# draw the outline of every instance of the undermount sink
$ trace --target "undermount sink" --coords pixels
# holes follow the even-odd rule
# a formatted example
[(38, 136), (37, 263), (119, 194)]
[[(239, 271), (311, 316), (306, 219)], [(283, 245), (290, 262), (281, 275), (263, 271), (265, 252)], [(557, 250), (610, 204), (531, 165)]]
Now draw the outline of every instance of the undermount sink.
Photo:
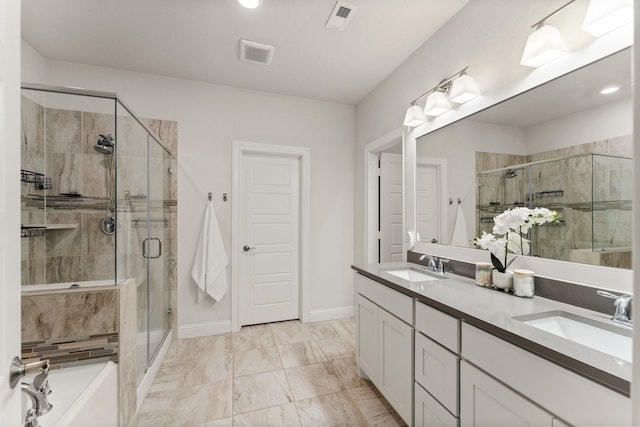
[(382, 270), (392, 275), (411, 282), (416, 282), (431, 281), (444, 279), (447, 277), (435, 275), (436, 274), (432, 275), (424, 271), (409, 267), (398, 269), (394, 269)]
[(628, 362), (632, 361), (632, 330), (611, 324), (607, 324), (568, 312), (562, 311), (551, 311), (535, 314), (515, 317), (513, 318), (526, 324), (577, 343), (605, 353)]

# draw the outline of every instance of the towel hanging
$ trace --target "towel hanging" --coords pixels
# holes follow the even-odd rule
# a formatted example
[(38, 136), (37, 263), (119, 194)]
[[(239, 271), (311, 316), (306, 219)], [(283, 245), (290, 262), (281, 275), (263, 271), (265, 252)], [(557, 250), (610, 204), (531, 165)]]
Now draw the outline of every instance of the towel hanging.
[(456, 246), (469, 247), (469, 239), (463, 210), (461, 204), (458, 204), (457, 209), (456, 216), (455, 220), (450, 244)]
[(228, 264), (228, 257), (222, 239), (213, 203), (209, 198), (205, 211), (199, 239), (192, 268), (192, 278), (198, 287), (198, 302), (200, 302), (207, 294), (217, 302), (221, 300), (226, 293), (228, 289), (226, 268)]

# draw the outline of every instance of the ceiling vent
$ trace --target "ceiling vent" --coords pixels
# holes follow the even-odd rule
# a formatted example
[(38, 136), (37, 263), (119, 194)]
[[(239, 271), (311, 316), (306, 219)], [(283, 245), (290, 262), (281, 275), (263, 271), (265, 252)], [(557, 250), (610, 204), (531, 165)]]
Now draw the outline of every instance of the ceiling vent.
[(344, 31), (350, 22), (358, 8), (356, 6), (346, 3), (342, 1), (337, 1), (325, 25), (326, 28), (340, 31)]
[(242, 61), (265, 65), (270, 65), (272, 60), (275, 48), (274, 46), (252, 41), (241, 39), (240, 42), (240, 58)]

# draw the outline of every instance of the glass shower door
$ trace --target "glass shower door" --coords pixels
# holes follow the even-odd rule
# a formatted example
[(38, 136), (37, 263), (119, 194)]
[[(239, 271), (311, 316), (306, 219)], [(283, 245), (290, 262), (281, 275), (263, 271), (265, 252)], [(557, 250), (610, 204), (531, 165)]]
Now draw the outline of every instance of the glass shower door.
[(167, 202), (169, 198), (169, 174), (168, 161), (169, 155), (155, 140), (151, 135), (147, 135), (147, 162), (148, 196), (147, 217), (147, 236), (142, 250), (147, 263), (148, 279), (147, 305), (148, 309), (148, 365), (152, 362), (170, 327), (170, 292), (167, 272), (170, 234), (170, 220), (167, 208)]

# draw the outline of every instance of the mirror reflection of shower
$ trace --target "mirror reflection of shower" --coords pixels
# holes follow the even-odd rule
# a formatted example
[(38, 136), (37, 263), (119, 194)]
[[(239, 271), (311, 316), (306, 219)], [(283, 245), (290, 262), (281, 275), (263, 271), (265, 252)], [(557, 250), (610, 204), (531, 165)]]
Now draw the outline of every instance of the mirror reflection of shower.
[(114, 216), (115, 212), (114, 189), (115, 185), (114, 178), (115, 157), (113, 155), (115, 147), (114, 137), (111, 133), (106, 135), (100, 134), (99, 139), (94, 147), (95, 151), (109, 157), (106, 161), (109, 162), (107, 169), (107, 177), (108, 181), (107, 185), (108, 197), (107, 211), (105, 217), (101, 218), (99, 222), (99, 226), (102, 232), (108, 235), (114, 234), (116, 227), (116, 222)]

